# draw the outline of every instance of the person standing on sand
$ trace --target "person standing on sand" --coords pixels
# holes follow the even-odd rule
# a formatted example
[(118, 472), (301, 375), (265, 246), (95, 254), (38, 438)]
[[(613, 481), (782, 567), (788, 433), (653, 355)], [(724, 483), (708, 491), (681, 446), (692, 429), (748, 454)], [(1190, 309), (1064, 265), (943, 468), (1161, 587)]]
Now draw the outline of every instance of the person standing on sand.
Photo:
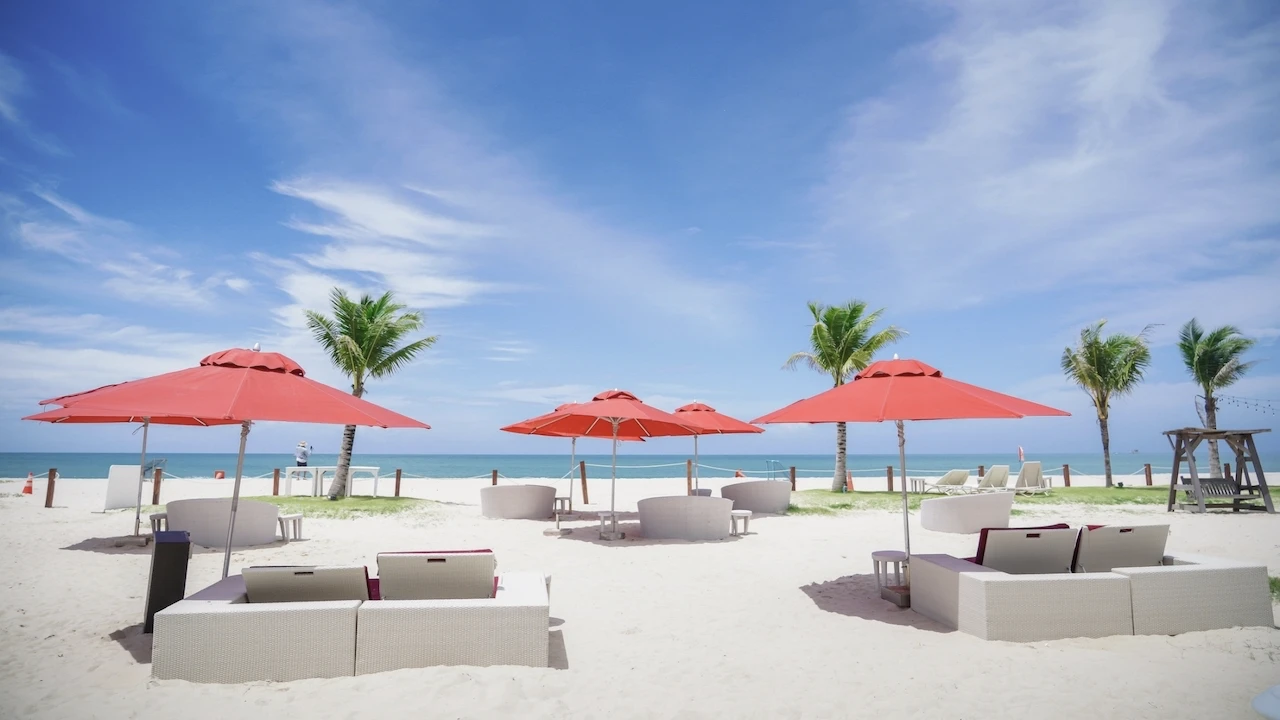
[(307, 467), (311, 449), (305, 441), (300, 441), (295, 449), (295, 455), (296, 465), (299, 467)]

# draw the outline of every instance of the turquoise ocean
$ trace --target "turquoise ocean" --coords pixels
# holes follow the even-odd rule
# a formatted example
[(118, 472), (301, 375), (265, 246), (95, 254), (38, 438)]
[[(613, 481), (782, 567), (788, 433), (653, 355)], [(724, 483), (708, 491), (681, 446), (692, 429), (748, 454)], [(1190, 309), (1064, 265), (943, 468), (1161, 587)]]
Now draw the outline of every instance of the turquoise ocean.
[[(401, 468), (405, 477), (454, 478), (488, 477), (495, 468), (505, 478), (560, 478), (570, 473), (570, 457), (567, 453), (528, 455), (501, 454), (484, 455), (356, 454), (353, 465), (378, 466), (386, 476)], [(55, 467), (62, 478), (105, 478), (111, 464), (138, 464), (137, 453), (0, 453), (0, 478), (25, 478), (29, 472), (39, 476)], [(731, 477), (737, 469), (752, 477), (784, 477), (792, 465), (801, 477), (830, 477), (834, 471), (834, 455), (704, 455), (699, 455), (700, 477)], [(232, 477), (237, 457), (233, 454), (160, 453), (148, 456), (148, 462), (162, 460), (164, 472), (171, 477), (211, 477), (217, 469)], [(1020, 464), (1016, 454), (916, 454), (906, 457), (909, 473), (939, 474), (950, 469), (1007, 464), (1016, 471)], [(683, 477), (689, 455), (619, 454), (618, 478)], [(1103, 470), (1102, 454), (1029, 454), (1026, 459), (1042, 461), (1047, 473), (1058, 474), (1065, 463), (1076, 474), (1101, 475)], [(1171, 470), (1172, 453), (1118, 453), (1111, 458), (1114, 476), (1142, 474), (1144, 464), (1151, 464), (1156, 477)], [(294, 465), (292, 454), (248, 454), (245, 459), (245, 477), (269, 476), (274, 469)], [(897, 465), (897, 455), (858, 455), (849, 455), (848, 465), (856, 476), (884, 476), (886, 466)], [(609, 455), (577, 455), (588, 464), (588, 477), (609, 475)], [(335, 455), (314, 454), (311, 466), (336, 465)], [(1263, 455), (1264, 468), (1280, 470), (1280, 455)], [(1207, 463), (1207, 458), (1197, 454), (1198, 463)]]

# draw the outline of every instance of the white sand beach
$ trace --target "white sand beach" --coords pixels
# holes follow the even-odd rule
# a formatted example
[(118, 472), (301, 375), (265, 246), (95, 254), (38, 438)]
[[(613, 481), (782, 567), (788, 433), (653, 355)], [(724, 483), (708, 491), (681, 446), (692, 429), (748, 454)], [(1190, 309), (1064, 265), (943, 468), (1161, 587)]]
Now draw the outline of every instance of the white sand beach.
[[(379, 550), (493, 548), (501, 571), (536, 570), (552, 574), (552, 667), (439, 667), (325, 680), (214, 686), (150, 678), (150, 637), (141, 634), (151, 548), (115, 547), (112, 539), (132, 532), (132, 510), (100, 513), (105, 480), (60, 480), (54, 509), (43, 509), (43, 481), (32, 498), (18, 495), (21, 483), (0, 483), (0, 618), (0, 718), (172, 718), (285, 717), (348, 718), (385, 716), (469, 718), (1028, 718), (1250, 718), (1249, 699), (1280, 679), (1280, 632), (1273, 628), (1230, 629), (1168, 637), (1128, 636), (1019, 644), (984, 641), (943, 627), (879, 599), (870, 572), (872, 550), (901, 548), (901, 517), (893, 512), (869, 511), (832, 516), (756, 517), (748, 535), (710, 543), (651, 541), (636, 537), (601, 543), (589, 519), (567, 525), (582, 528), (563, 538), (543, 535), (550, 522), (491, 520), (479, 516), (478, 490), (487, 480), (416, 480), (404, 481), (403, 494), (444, 502), (423, 512), (348, 520), (306, 519), (303, 540), (235, 551), (231, 567), (264, 564), (364, 564), (373, 568)], [(1166, 513), (1162, 506), (1105, 507), (1031, 506), (1013, 524), (1171, 522), (1169, 550), (1265, 562), (1272, 575), (1280, 575), (1280, 515)], [(618, 509), (631, 514), (639, 498), (684, 492), (684, 478), (619, 482)], [(970, 554), (976, 537), (928, 532), (913, 524), (914, 551)], [(190, 566), (188, 593), (204, 587), (220, 576), (222, 552), (196, 547)], [(166, 480), (162, 500), (227, 494), (227, 481)], [(591, 480), (589, 511), (608, 509), (608, 480)], [(270, 480), (249, 480), (244, 495), (270, 494)]]

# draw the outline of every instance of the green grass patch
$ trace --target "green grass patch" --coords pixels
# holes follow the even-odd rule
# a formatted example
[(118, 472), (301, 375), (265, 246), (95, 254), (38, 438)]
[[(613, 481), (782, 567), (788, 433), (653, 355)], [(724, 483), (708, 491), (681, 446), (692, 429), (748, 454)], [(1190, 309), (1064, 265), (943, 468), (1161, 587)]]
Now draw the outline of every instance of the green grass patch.
[(1273, 602), (1280, 602), (1280, 577), (1270, 577), (1269, 580), (1271, 596), (1272, 596)]
[[(1168, 500), (1168, 486), (1110, 488), (1102, 487), (1053, 488), (1049, 494), (1016, 496), (1013, 516), (1025, 514), (1026, 510), (1020, 509), (1040, 505), (1088, 505), (1092, 506), (1165, 505)], [(865, 492), (843, 493), (819, 489), (793, 492), (790, 514), (807, 515), (825, 515), (858, 510), (901, 510), (901, 492)], [(939, 494), (920, 495), (909, 494), (908, 503), (911, 510), (918, 510), (922, 500), (944, 496)], [(1271, 490), (1273, 497), (1280, 496), (1280, 488)]]
[(326, 497), (294, 496), (261, 496), (247, 499), (271, 503), (279, 507), (282, 514), (302, 512), (307, 518), (323, 518), (346, 519), (361, 517), (395, 515), (425, 508), (436, 505), (433, 501), (402, 497), (385, 497), (357, 496), (331, 501)]

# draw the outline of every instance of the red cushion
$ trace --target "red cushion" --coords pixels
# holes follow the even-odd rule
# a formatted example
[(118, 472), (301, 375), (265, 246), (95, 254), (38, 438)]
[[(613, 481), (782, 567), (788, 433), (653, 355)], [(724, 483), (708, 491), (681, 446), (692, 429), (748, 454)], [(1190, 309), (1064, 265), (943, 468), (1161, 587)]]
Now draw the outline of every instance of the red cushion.
[(985, 528), (981, 530), (980, 538), (978, 548), (975, 556), (971, 561), (978, 565), (982, 565), (984, 557), (987, 538), (989, 532), (1014, 531), (1038, 530), (1047, 529), (1069, 529), (1069, 525), (1065, 523), (1060, 523), (1051, 525), (1030, 527), (1008, 528)]
[(367, 581), (370, 600), (380, 600), (380, 582), (378, 578), (369, 578)]

